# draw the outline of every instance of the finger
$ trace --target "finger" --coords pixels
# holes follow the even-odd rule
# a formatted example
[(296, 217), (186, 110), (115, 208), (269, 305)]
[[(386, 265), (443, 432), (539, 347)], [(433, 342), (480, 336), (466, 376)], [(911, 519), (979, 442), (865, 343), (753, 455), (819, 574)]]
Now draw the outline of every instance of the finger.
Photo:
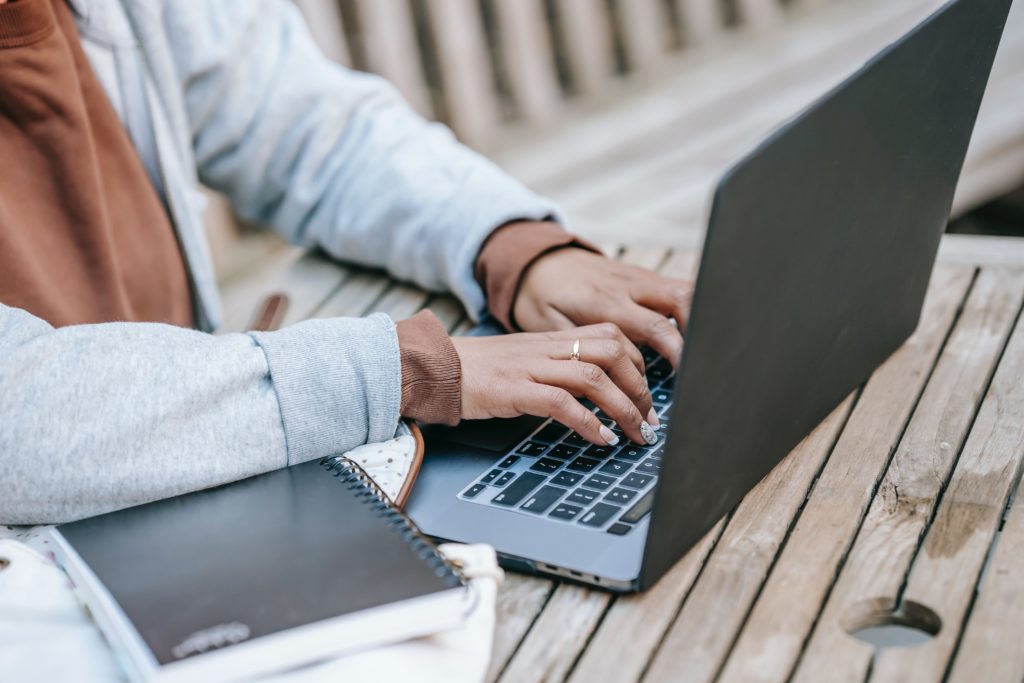
[[(642, 415), (647, 416), (648, 421), (657, 426), (658, 421), (656, 415), (650, 414), (653, 402), (647, 381), (642, 371), (638, 368), (627, 349), (636, 350), (636, 346), (627, 340), (585, 338), (580, 340), (579, 353), (579, 360), (585, 363), (592, 363), (599, 366), (619, 389), (627, 395)], [(550, 342), (548, 357), (554, 360), (564, 360), (564, 341)]]
[(618, 438), (603, 425), (593, 412), (585, 407), (565, 389), (550, 385), (531, 382), (522, 382), (511, 387), (513, 409), (519, 413), (543, 417), (550, 417), (576, 432), (593, 443), (601, 445), (614, 445)]
[(549, 361), (538, 365), (530, 372), (536, 381), (565, 389), (577, 396), (584, 396), (600, 407), (604, 412), (620, 426), (629, 438), (638, 443), (646, 443), (641, 426), (646, 419), (633, 402), (610, 378), (601, 367), (595, 364), (579, 361)]
[(646, 284), (632, 295), (635, 302), (645, 307), (673, 318), (684, 335), (689, 318), (694, 291), (692, 283), (681, 280), (662, 278), (659, 282)]
[(570, 342), (569, 352), (562, 354), (558, 348), (551, 357), (557, 359), (563, 359), (568, 358), (571, 351), (571, 343), (576, 339), (581, 339), (581, 348), (586, 339), (615, 341), (622, 346), (630, 361), (641, 374), (644, 370), (644, 362), (641, 352), (622, 330), (619, 326), (611, 322), (605, 322), (552, 332), (547, 335), (548, 339)]
[(661, 356), (665, 358), (676, 368), (682, 353), (683, 339), (680, 330), (669, 318), (662, 314), (637, 304), (630, 304), (615, 318), (629, 338), (636, 342), (650, 346)]

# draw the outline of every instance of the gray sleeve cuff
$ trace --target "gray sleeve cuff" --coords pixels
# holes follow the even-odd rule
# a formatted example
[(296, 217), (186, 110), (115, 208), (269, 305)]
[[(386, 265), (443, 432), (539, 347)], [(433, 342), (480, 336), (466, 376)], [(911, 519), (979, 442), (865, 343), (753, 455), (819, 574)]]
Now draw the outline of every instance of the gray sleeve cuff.
[(382, 441), (393, 437), (398, 424), (401, 399), (401, 361), (395, 326), (392, 320), (384, 314), (375, 314), (367, 318), (341, 318), (308, 320), (277, 331), (250, 333), (265, 354), (270, 368), (271, 383), (278, 399), (287, 447), (289, 465), (346, 451), (364, 443)]

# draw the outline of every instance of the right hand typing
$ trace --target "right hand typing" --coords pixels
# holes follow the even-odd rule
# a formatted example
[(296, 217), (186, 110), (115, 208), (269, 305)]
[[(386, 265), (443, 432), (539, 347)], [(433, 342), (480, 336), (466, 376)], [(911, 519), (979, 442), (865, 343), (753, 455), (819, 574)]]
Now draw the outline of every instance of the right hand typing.
[[(525, 414), (553, 418), (596, 444), (616, 444), (617, 438), (578, 398), (586, 397), (614, 419), (629, 438), (638, 443), (650, 443), (654, 433), (649, 427), (658, 425), (644, 371), (642, 354), (615, 324), (605, 323), (555, 332), (513, 334), (490, 337), (457, 337), (452, 340), (458, 352), (462, 367), (462, 419), (510, 418)], [(575, 339), (580, 339), (579, 360), (569, 359)]]

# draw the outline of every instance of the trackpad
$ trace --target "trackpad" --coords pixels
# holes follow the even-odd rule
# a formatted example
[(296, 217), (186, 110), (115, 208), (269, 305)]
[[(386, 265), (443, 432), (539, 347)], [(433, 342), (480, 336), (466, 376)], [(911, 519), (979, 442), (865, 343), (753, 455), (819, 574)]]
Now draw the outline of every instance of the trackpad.
[(542, 424), (547, 419), (531, 416), (523, 416), (512, 419), (466, 420), (456, 427), (432, 426), (424, 430), (424, 437), (429, 441), (437, 439), (456, 444), (493, 451), (505, 452)]

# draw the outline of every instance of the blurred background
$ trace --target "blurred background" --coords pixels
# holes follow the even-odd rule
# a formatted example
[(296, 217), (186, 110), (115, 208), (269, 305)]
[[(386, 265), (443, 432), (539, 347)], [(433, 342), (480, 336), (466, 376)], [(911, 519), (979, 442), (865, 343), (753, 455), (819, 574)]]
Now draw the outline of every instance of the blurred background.
[[(577, 233), (604, 244), (691, 246), (700, 244), (712, 189), (720, 174), (764, 135), (859, 67), (864, 61), (944, 3), (940, 0), (295, 0), (325, 54), (342, 64), (388, 77), (423, 116), (445, 122), (463, 140), (566, 209)], [(1010, 236), (1024, 234), (1024, 12), (1018, 2), (1011, 14), (957, 194), (950, 231)], [(215, 198), (208, 214), (215, 257), (221, 279), (226, 281), (280, 246), (273, 237), (234, 222), (226, 205)]]

